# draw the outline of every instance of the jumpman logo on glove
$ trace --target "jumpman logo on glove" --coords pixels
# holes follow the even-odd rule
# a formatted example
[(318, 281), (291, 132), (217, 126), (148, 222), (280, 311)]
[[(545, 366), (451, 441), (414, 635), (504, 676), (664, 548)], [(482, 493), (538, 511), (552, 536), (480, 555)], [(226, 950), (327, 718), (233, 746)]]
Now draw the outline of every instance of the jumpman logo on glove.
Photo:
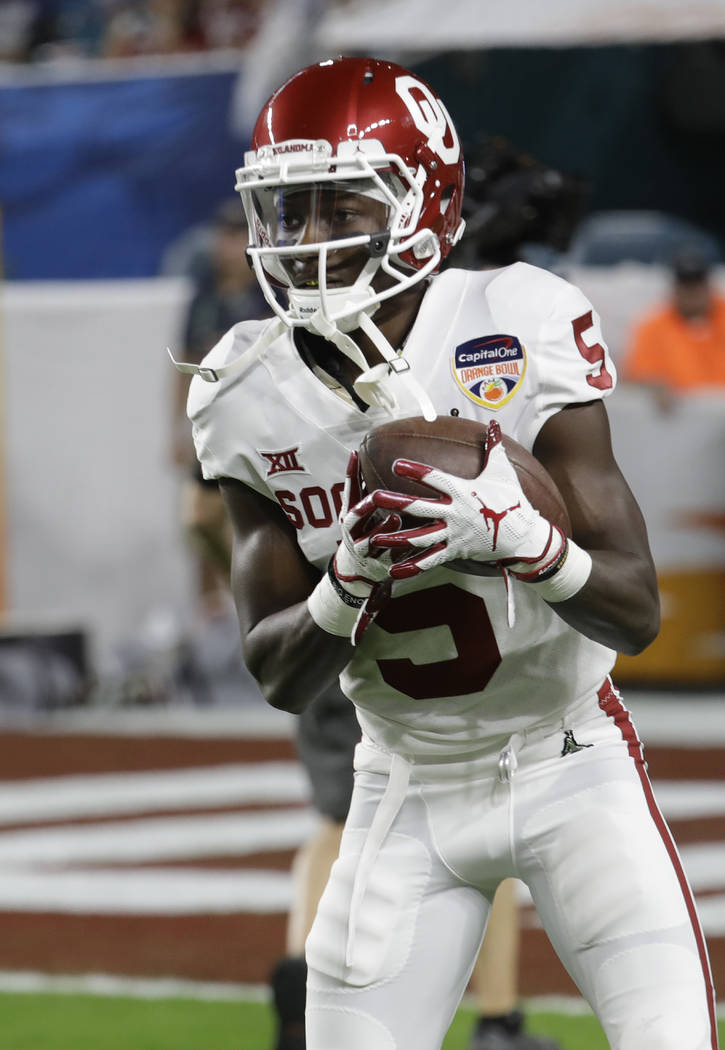
[(498, 532), (501, 521), (505, 518), (508, 513), (521, 507), (520, 500), (515, 504), (498, 512), (487, 506), (481, 499), (475, 491), (470, 494), (481, 504), (481, 510), (478, 512), (483, 516), (487, 529), (491, 532), (491, 521), (493, 525), (492, 551), (496, 551)]

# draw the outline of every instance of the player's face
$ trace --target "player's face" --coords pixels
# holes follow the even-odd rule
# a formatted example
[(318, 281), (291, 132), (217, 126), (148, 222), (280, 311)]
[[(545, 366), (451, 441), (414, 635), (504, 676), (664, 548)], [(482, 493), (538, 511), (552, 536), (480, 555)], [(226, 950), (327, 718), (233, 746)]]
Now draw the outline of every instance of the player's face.
[[(271, 243), (279, 247), (306, 247), (361, 235), (374, 234), (386, 230), (389, 210), (388, 204), (348, 185), (328, 185), (318, 186), (297, 186), (276, 188), (272, 208), (270, 199), (266, 203), (264, 221), (265, 231)], [(369, 257), (366, 245), (329, 250), (327, 260), (327, 283), (330, 288), (347, 286), (353, 284)], [(318, 252), (301, 252), (299, 256), (292, 253), (283, 257), (282, 265), (293, 286), (297, 288), (316, 288), (318, 284)]]

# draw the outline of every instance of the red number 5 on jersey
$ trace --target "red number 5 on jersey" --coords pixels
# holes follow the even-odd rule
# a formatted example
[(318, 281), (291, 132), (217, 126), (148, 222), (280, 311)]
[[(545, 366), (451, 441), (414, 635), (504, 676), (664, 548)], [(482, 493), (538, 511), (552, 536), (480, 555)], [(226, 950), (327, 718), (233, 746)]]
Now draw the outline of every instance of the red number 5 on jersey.
[(605, 357), (605, 349), (599, 342), (595, 342), (590, 345), (584, 341), (583, 333), (593, 327), (593, 315), (591, 310), (572, 321), (573, 333), (578, 350), (584, 359), (593, 365), (599, 365), (598, 373), (591, 373), (586, 376), (588, 384), (600, 390), (610, 389), (613, 385), (612, 375), (607, 371), (604, 361)]
[[(451, 658), (417, 665), (407, 657), (378, 659), (377, 663), (384, 681), (398, 691), (416, 700), (467, 695), (484, 689), (502, 660), (483, 598), (450, 584), (443, 585), (392, 598), (378, 614), (376, 624), (391, 634), (399, 635), (428, 628), (447, 626), (451, 632), (457, 655)], [(405, 639), (401, 637), (401, 651), (406, 652)]]

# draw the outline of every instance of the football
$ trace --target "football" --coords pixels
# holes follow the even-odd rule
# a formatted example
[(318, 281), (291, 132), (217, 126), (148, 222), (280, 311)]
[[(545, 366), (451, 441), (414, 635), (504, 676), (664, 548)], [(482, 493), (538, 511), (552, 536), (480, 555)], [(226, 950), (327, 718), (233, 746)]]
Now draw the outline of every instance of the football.
[[(484, 423), (459, 417), (440, 416), (430, 423), (421, 417), (411, 417), (384, 424), (369, 431), (363, 439), (359, 452), (360, 479), (364, 490), (386, 489), (416, 496), (431, 497), (430, 490), (410, 479), (398, 477), (393, 471), (394, 462), (401, 458), (420, 462), (466, 479), (473, 479), (479, 475), (483, 467), (487, 429)], [(519, 443), (503, 433), (502, 443), (526, 496), (538, 511), (567, 535), (571, 535), (570, 518), (562, 496), (554, 481), (541, 463)], [(463, 564), (451, 562), (449, 567), (484, 575), (498, 574), (497, 568), (485, 563), (468, 561)]]

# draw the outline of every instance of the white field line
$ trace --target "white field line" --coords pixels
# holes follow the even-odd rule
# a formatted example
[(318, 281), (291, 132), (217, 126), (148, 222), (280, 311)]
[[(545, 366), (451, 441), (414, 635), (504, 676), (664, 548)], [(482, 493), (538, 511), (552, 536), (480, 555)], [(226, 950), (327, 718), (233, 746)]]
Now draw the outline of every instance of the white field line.
[(309, 782), (301, 765), (293, 761), (258, 762), (154, 771), (62, 776), (0, 782), (0, 824), (96, 816), (110, 816), (194, 807), (200, 808), (233, 804), (305, 802), (310, 797)]
[[(696, 693), (658, 697), (625, 691), (623, 695), (624, 703), (630, 711), (640, 736), (646, 746), (653, 746), (708, 749), (725, 747), (725, 694), (698, 697)], [(722, 763), (725, 767), (725, 755)]]
[(693, 891), (698, 892), (717, 890), (725, 888), (725, 842), (709, 842), (703, 843), (689, 844), (678, 849), (686, 875)]
[[(653, 780), (654, 793), (659, 806), (668, 820), (681, 820), (711, 817), (725, 816), (725, 780), (718, 781), (682, 780)], [(725, 774), (725, 755), (724, 758), (723, 756)]]
[(141, 819), (120, 823), (57, 827), (5, 832), (0, 835), (0, 869), (11, 866), (68, 865), (179, 860), (217, 856), (241, 856), (265, 850), (297, 849), (316, 829), (318, 819), (311, 809), (288, 810)]
[(15, 912), (79, 914), (170, 916), (246, 913), (263, 914), (288, 912), (292, 901), (291, 877), (288, 872), (240, 870), (151, 869), (44, 871), (15, 868), (0, 872), (0, 910)]
[[(98, 816), (116, 816), (154, 811), (259, 803), (290, 803), (307, 801), (310, 793), (307, 776), (298, 761), (290, 760), (187, 768), (167, 771), (131, 772), (37, 778), (19, 781), (0, 781), (0, 826), (4, 824)], [(725, 781), (662, 781), (655, 781), (655, 794), (664, 813), (670, 820), (725, 815)]]
[(185, 999), (219, 1001), (270, 1002), (270, 991), (268, 986), (225, 982), (206, 982), (170, 977), (144, 978), (99, 974), (67, 975), (54, 975), (31, 971), (0, 971), (0, 991), (8, 994), (41, 993), (64, 995), (89, 995), (143, 999)]
[(721, 896), (697, 898), (697, 909), (701, 924), (706, 937), (725, 937), (725, 897)]
[[(11, 994), (40, 993), (63, 995), (92, 995), (150, 1000), (183, 999), (211, 1001), (259, 1002), (266, 1003), (270, 1002), (270, 991), (267, 985), (236, 984), (229, 982), (209, 982), (186, 980), (172, 977), (140, 978), (101, 974), (67, 975), (51, 975), (32, 971), (14, 972), (0, 971), (0, 992)], [(585, 1016), (593, 1013), (584, 999), (574, 996), (534, 996), (523, 999), (523, 1007), (527, 1013), (549, 1013), (570, 1016)], [(725, 1019), (725, 1003), (717, 1003), (718, 1019)], [(475, 1006), (469, 997), (464, 997), (462, 1005), (471, 1008)]]
[[(310, 809), (300, 808), (240, 813), (166, 816), (86, 825), (0, 831), (0, 909), (26, 911), (48, 910), (79, 913), (190, 914), (285, 911), (289, 904), (290, 888), (287, 873), (188, 869), (158, 870), (107, 870), (108, 865), (244, 855), (259, 851), (297, 849), (315, 829), (317, 818)], [(112, 816), (153, 809), (181, 809), (186, 806), (290, 800), (308, 789), (300, 764), (292, 761), (205, 767), (170, 771), (48, 778), (0, 784), (0, 823), (80, 816)], [(659, 781), (654, 788), (666, 816), (682, 818), (725, 814), (725, 783), (718, 781)], [(691, 844), (681, 849), (684, 866), (695, 892), (722, 890), (725, 886), (725, 843)], [(725, 935), (725, 896), (703, 898), (699, 903), (707, 934)], [(530, 900), (526, 887), (519, 885), (522, 902)], [(88, 863), (107, 867), (83, 870)]]
[[(44, 832), (17, 833), (34, 838), (31, 849), (26, 837), (0, 867), (0, 911), (50, 911), (75, 913), (130, 914), (191, 914), (284, 911), (291, 897), (287, 873), (262, 871), (198, 869), (68, 868), (61, 865), (87, 863), (92, 856), (99, 864), (121, 860), (119, 844), (102, 840), (75, 842), (52, 843), (48, 849), (41, 849)], [(725, 887), (725, 843), (708, 843), (685, 847), (680, 853), (694, 892), (721, 890)], [(182, 835), (185, 822), (179, 818), (176, 838), (172, 844), (167, 837), (144, 833), (141, 842), (124, 842), (123, 859), (155, 856), (187, 858), (192, 854), (200, 855), (201, 844)], [(699, 899), (705, 932), (716, 936), (725, 933), (725, 894)], [(280, 847), (280, 831), (295, 832), (298, 845), (308, 838), (316, 819), (312, 813), (295, 813), (296, 825), (274, 829), (275, 837), (267, 842), (268, 848)], [(208, 840), (203, 844), (213, 854), (233, 851), (234, 844), (224, 834), (222, 842)], [(521, 903), (532, 903), (527, 888), (519, 883)], [(306, 827), (298, 818), (307, 817)], [(97, 829), (76, 829), (86, 833)]]
[[(288, 912), (292, 899), (291, 876), (285, 872), (240, 870), (228, 871), (197, 869), (109, 869), (48, 871), (15, 868), (4, 870), (0, 876), (0, 911), (14, 912), (101, 915), (202, 915), (243, 913), (266, 914)], [(710, 937), (725, 936), (725, 893), (708, 897), (698, 897), (697, 906), (705, 934)], [(541, 924), (536, 915), (526, 917), (524, 925), (539, 928)], [(527, 890), (522, 886), (524, 900), (531, 903)]]
[(3, 723), (8, 727), (39, 734), (81, 734), (121, 736), (251, 739), (290, 739), (296, 735), (297, 716), (269, 707), (261, 699), (257, 702), (235, 706), (209, 708), (187, 707), (181, 705), (140, 709), (111, 709), (100, 707), (77, 708), (46, 714), (34, 712), (24, 723), (5, 719)]
[[(131, 736), (139, 735), (164, 737), (177, 736), (208, 738), (224, 736), (233, 739), (272, 738), (291, 738), (296, 733), (296, 716), (268, 707), (260, 700), (236, 706), (201, 709), (181, 705), (140, 710), (127, 709), (83, 708), (46, 714), (35, 713), (21, 728), (36, 733), (80, 733)], [(655, 693), (624, 690), (623, 698), (646, 745), (703, 748), (725, 748), (725, 693), (703, 696), (697, 693)], [(13, 729), (13, 723), (6, 719), (4, 724)]]

